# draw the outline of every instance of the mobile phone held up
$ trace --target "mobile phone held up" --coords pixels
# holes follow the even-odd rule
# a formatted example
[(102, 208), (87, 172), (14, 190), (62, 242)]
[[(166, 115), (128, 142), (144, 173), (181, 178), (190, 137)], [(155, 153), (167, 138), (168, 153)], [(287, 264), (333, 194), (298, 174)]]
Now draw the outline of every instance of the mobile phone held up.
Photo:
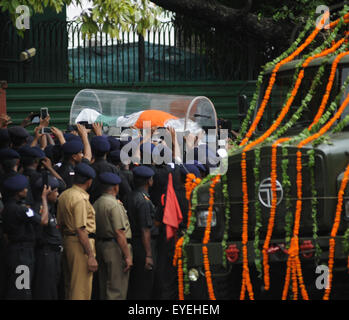
[(48, 115), (48, 108), (41, 108), (40, 111), (40, 115), (41, 119), (45, 119)]
[(52, 132), (51, 128), (47, 127), (43, 127), (41, 130), (41, 134), (44, 134), (48, 133), (48, 134), (52, 133)]
[(45, 169), (42, 173), (42, 177), (43, 185), (46, 185), (48, 188), (48, 173)]

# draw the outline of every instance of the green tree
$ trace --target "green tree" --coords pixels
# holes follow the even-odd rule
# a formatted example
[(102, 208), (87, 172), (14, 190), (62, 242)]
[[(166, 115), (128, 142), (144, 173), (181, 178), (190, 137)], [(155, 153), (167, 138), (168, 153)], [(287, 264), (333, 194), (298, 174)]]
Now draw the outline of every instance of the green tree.
[[(209, 59), (209, 65), (214, 67), (216, 77), (225, 80), (235, 79), (240, 80), (250, 80), (256, 78), (261, 66), (278, 56), (290, 46), (309, 20), (313, 18), (315, 27), (315, 21), (323, 13), (324, 5), (329, 8), (332, 21), (348, 1), (328, 0), (271, 0), (265, 1), (239, 0), (151, 0), (156, 4), (166, 10), (175, 12), (174, 19), (177, 28), (186, 30), (187, 40), (182, 40), (183, 43), (189, 43), (186, 47), (190, 47), (190, 39), (192, 39), (192, 34), (202, 34), (208, 39), (205, 43), (205, 52)], [(323, 38), (327, 33), (326, 29), (322, 31), (309, 49), (322, 42)]]
[(349, 1), (327, 0), (272, 0), (264, 1), (240, 0), (151, 0), (156, 4), (164, 9), (177, 13), (176, 18), (180, 17), (181, 21), (189, 24), (194, 20), (198, 21), (201, 26), (205, 25), (211, 27), (222, 28), (227, 32), (243, 33), (248, 34), (253, 37), (257, 37), (265, 41), (276, 42), (290, 42), (290, 36), (300, 30), (309, 18), (316, 10), (319, 6), (323, 5), (328, 6), (331, 12), (339, 11)]
[[(83, 24), (83, 33), (93, 34), (98, 30), (107, 33), (112, 36), (118, 36), (119, 30), (127, 30), (132, 25), (137, 25), (138, 32), (142, 33), (150, 27), (159, 23), (158, 16), (166, 10), (174, 12), (181, 22), (199, 21), (200, 26), (224, 27), (227, 32), (247, 33), (255, 37), (259, 37), (266, 41), (281, 41), (290, 40), (290, 35), (299, 29), (319, 5), (326, 5), (335, 10), (341, 8), (346, 1), (340, 2), (336, 0), (272, 0), (264, 1), (242, 0), (161, 0), (119, 0), (90, 0), (90, 7), (85, 9), (81, 17)], [(9, 12), (12, 22), (17, 18), (16, 9), (19, 5), (27, 5), (33, 13), (42, 13), (45, 7), (50, 7), (59, 12), (66, 5), (74, 4), (82, 7), (81, 0), (0, 0), (0, 10)]]
[(118, 37), (120, 31), (129, 30), (131, 25), (136, 25), (138, 33), (143, 33), (152, 26), (159, 23), (158, 17), (163, 13), (162, 9), (146, 0), (91, 0), (88, 8), (83, 7), (82, 0), (0, 0), (0, 11), (9, 13), (11, 20), (15, 23), (16, 19), (19, 15), (15, 9), (20, 5), (25, 5), (29, 7), (31, 14), (42, 13), (45, 8), (52, 8), (58, 13), (66, 6), (73, 4), (84, 9), (79, 19), (82, 21), (82, 33), (90, 35), (98, 31), (106, 32), (113, 37)]

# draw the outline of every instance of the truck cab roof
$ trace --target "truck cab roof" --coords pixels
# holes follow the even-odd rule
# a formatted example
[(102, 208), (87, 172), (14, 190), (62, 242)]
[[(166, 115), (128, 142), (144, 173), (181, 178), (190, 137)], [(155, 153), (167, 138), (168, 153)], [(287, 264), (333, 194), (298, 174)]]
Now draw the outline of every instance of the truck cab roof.
[[(301, 60), (302, 59), (296, 59), (298, 60), (294, 60), (285, 64), (280, 67), (279, 72), (291, 70), (295, 69), (297, 65)], [(315, 67), (321, 65), (322, 61), (326, 58), (325, 57), (321, 57), (311, 61), (308, 66), (309, 67)], [(339, 64), (342, 64), (349, 63), (349, 55), (345, 56), (340, 60)], [(328, 60), (328, 64), (332, 64), (332, 63), (336, 58), (338, 56), (333, 56)], [(266, 74), (271, 74), (274, 68), (273, 66), (272, 68), (268, 68), (266, 71)]]

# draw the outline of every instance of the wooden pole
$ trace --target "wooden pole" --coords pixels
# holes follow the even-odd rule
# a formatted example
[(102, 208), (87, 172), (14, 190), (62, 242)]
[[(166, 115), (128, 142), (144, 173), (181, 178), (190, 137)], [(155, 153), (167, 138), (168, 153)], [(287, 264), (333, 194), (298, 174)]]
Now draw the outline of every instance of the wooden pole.
[(8, 86), (7, 83), (7, 81), (3, 80), (1, 81), (0, 79), (0, 114), (5, 114), (7, 113), (6, 108), (6, 90)]

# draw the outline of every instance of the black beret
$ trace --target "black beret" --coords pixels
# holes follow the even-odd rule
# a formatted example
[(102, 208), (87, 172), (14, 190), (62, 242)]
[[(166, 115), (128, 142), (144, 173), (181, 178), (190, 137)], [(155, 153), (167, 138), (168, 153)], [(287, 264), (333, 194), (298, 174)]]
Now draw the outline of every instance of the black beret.
[(120, 140), (114, 137), (110, 136), (107, 137), (109, 138), (107, 138), (110, 144), (110, 151), (112, 151), (120, 149), (121, 145), (121, 144)]
[(143, 152), (149, 153), (150, 152), (152, 153), (155, 147), (155, 145), (149, 142), (147, 142), (140, 145), (140, 151)]
[(94, 179), (96, 176), (95, 170), (90, 166), (84, 163), (78, 163), (80, 164), (76, 165), (74, 169), (75, 173), (85, 177)]
[(48, 158), (52, 158), (53, 157), (53, 153), (52, 150), (54, 146), (55, 145), (48, 145), (44, 150), (45, 154)]
[(31, 147), (28, 145), (24, 145), (18, 149), (18, 151), (22, 158), (23, 157), (38, 158), (40, 159), (45, 158), (45, 154), (40, 148), (36, 147)]
[(10, 140), (9, 133), (7, 128), (0, 128), (0, 140), (2, 141), (6, 141)]
[(31, 146), (32, 142), (33, 142), (34, 138), (33, 136), (29, 135), (27, 139), (26, 138), (27, 145)]
[(121, 162), (120, 156), (121, 150), (117, 150), (119, 149), (113, 151), (112, 150), (109, 154), (111, 160), (117, 162)]
[(138, 166), (134, 168), (133, 169), (132, 171), (134, 175), (139, 177), (148, 178), (152, 177), (155, 173), (150, 167), (144, 166)]
[(205, 166), (203, 164), (196, 160), (194, 160), (194, 165), (201, 171), (206, 172), (207, 170)]
[(76, 140), (72, 140), (67, 142), (62, 145), (62, 149), (65, 154), (76, 154), (83, 151), (84, 147), (82, 142)]
[(10, 136), (22, 138), (26, 138), (30, 135), (29, 133), (24, 127), (20, 126), (14, 126), (9, 128), (8, 127), (8, 131), (10, 135)]
[(9, 191), (18, 192), (23, 190), (28, 187), (28, 180), (25, 176), (20, 174), (16, 174), (16, 175), (6, 179), (3, 184), (4, 189), (5, 189)]
[[(58, 179), (54, 177), (49, 175), (48, 178), (48, 186), (52, 187), (51, 188), (51, 190), (53, 190), (60, 187), (60, 184)], [(41, 176), (40, 178), (36, 180), (35, 185), (35, 187), (39, 189), (43, 188), (43, 180)]]
[(20, 154), (16, 151), (14, 149), (8, 148), (3, 148), (5, 149), (0, 149), (0, 161), (8, 159), (18, 159), (20, 158)]
[[(202, 144), (197, 147), (194, 148), (194, 159), (197, 160), (203, 164), (208, 166), (209, 167), (215, 167), (216, 165), (214, 164), (217, 160), (218, 159), (214, 152), (208, 145)], [(200, 159), (199, 156), (201, 157), (203, 154), (205, 158), (204, 159)]]
[(81, 138), (78, 136), (71, 133), (65, 133), (63, 134), (66, 141), (66, 142), (71, 141), (78, 141), (82, 142)]
[(105, 153), (110, 151), (110, 144), (107, 138), (103, 136), (94, 136), (91, 140), (91, 147), (93, 151), (102, 152), (100, 153)]
[(116, 174), (109, 172), (104, 172), (99, 175), (99, 180), (100, 180), (102, 184), (115, 185), (120, 184), (121, 182), (121, 178)]
[(195, 175), (198, 179), (201, 175), (200, 172), (198, 168), (195, 164), (185, 164), (180, 167), (180, 169), (181, 173), (185, 175), (189, 173), (191, 173)]

